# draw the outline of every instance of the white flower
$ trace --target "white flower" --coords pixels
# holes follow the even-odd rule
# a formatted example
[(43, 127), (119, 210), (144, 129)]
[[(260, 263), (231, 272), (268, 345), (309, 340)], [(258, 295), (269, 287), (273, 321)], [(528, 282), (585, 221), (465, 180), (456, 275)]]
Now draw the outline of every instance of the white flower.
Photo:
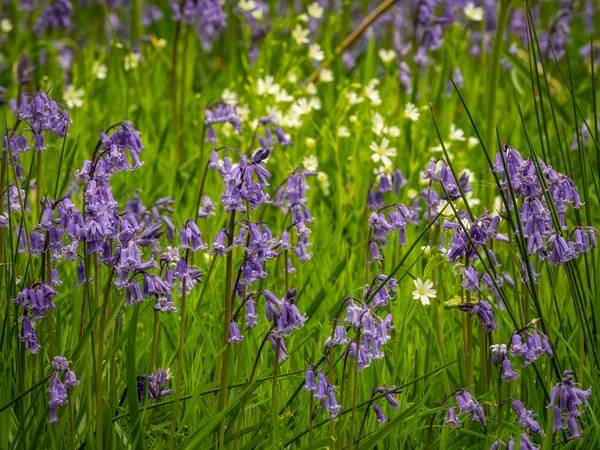
[(308, 36), (310, 32), (308, 29), (302, 27), (301, 25), (297, 24), (291, 34), (293, 38), (299, 46), (300, 45), (309, 44), (310, 40), (309, 41)]
[(308, 157), (303, 159), (302, 163), (306, 170), (312, 172), (316, 172), (318, 168), (319, 163), (317, 158), (315, 155), (311, 155)]
[(107, 76), (107, 67), (103, 64), (102, 64), (98, 61), (94, 61), (93, 65), (92, 66), (92, 74), (98, 79), (102, 80), (106, 78)]
[(228, 89), (225, 89), (221, 95), (221, 99), (226, 103), (230, 105), (235, 105), (238, 103), (239, 99), (238, 95), (234, 92)]
[(311, 82), (312, 83), (308, 83), (305, 88), (305, 92), (309, 95), (316, 95), (317, 93), (317, 89), (315, 84)]
[(258, 79), (256, 86), (256, 92), (259, 96), (270, 95), (275, 95), (280, 89), (280, 85), (274, 82), (274, 76), (268, 76), (264, 79)]
[(304, 13), (302, 13), (297, 16), (298, 21), (306, 23), (308, 22), (310, 18), (309, 18), (308, 14)]
[(309, 148), (314, 148), (316, 144), (316, 140), (314, 138), (308, 137), (305, 140), (305, 145)]
[(250, 114), (250, 110), (248, 105), (242, 105), (237, 107), (237, 112), (239, 116), (242, 120), (244, 122), (248, 120)]
[(349, 117), (349, 121), (354, 124), (358, 121), (358, 119), (356, 115), (352, 115)]
[(263, 9), (259, 8), (257, 8), (251, 12), (252, 17), (258, 21), (262, 21), (264, 17), (264, 14)]
[(5, 18), (0, 21), (0, 28), (3, 33), (9, 33), (13, 28), (12, 22), (8, 19)]
[(326, 68), (322, 68), (319, 74), (319, 79), (320, 81), (325, 83), (333, 81), (334, 77), (333, 76), (333, 72)]
[(347, 92), (345, 95), (348, 101), (351, 105), (355, 105), (363, 102), (364, 98), (359, 96), (356, 92), (350, 91), (352, 92)]
[(323, 8), (316, 2), (314, 2), (308, 6), (307, 11), (308, 14), (311, 18), (318, 19), (322, 18), (324, 12), (324, 8)]
[(429, 279), (424, 282), (419, 278), (414, 281), (415, 289), (412, 293), (415, 300), (420, 300), (423, 305), (430, 305), (430, 299), (436, 298), (436, 291), (433, 287), (433, 284)]
[(451, 124), (450, 127), (449, 140), (452, 141), (465, 141), (465, 135), (463, 130), (459, 128), (457, 128), (455, 124)]
[(383, 118), (380, 113), (374, 113), (372, 119), (372, 132), (379, 136), (384, 133), (385, 126)]
[(469, 137), (467, 141), (467, 145), (469, 149), (474, 148), (475, 146), (479, 144), (479, 140), (475, 137)]
[(294, 72), (290, 72), (287, 77), (288, 81), (293, 84), (297, 83), (298, 79), (298, 77), (296, 73)]
[(349, 137), (351, 135), (348, 129), (344, 126), (340, 126), (338, 129), (337, 134), (338, 137), (344, 137), (342, 138)]
[(413, 104), (409, 102), (405, 105), (404, 116), (409, 119), (413, 121), (415, 121), (419, 120), (420, 114), (418, 108)]
[(304, 97), (299, 99), (293, 103), (290, 109), (293, 114), (300, 116), (308, 114), (313, 111), (313, 107), (312, 103), (306, 98)]
[(133, 52), (124, 57), (124, 67), (125, 71), (133, 70), (137, 68), (141, 59), (141, 55), (139, 53)]
[(330, 194), (330, 184), (328, 176), (325, 172), (319, 172), (317, 175), (317, 179), (321, 186), (324, 195), (327, 196)]
[(65, 90), (63, 95), (63, 99), (69, 109), (75, 107), (79, 108), (83, 106), (83, 102), (82, 98), (84, 94), (84, 89), (75, 89), (75, 85), (69, 85)]
[(373, 152), (371, 159), (376, 163), (381, 162), (385, 166), (391, 166), (392, 164), (391, 157), (397, 157), (397, 152), (396, 148), (388, 148), (389, 142), (388, 138), (383, 138), (381, 144), (377, 144), (376, 142), (371, 142), (370, 148)]
[(389, 50), (383, 49), (378, 50), (378, 54), (384, 64), (387, 65), (395, 59), (397, 55), (395, 51), (396, 50), (390, 49)]
[(478, 6), (477, 8), (473, 2), (469, 2), (464, 9), (465, 16), (470, 20), (479, 22), (483, 20), (484, 16), (484, 12), (483, 8), (479, 7)]
[(241, 0), (238, 2), (238, 6), (242, 11), (247, 12), (249, 12), (255, 9), (257, 5), (255, 1), (253, 0)]
[(421, 246), (421, 250), (422, 250), (424, 255), (426, 256), (430, 256), (431, 252), (431, 246), (429, 245), (425, 246)]
[(308, 55), (309, 59), (317, 61), (322, 61), (325, 57), (324, 53), (322, 50), (320, 45), (316, 43), (312, 43), (314, 44), (310, 44), (309, 49)]
[(157, 48), (162, 49), (166, 48), (167, 44), (167, 43), (166, 39), (163, 38), (159, 38), (161, 39), (156, 40), (155, 45)]
[(376, 106), (377, 106), (381, 105), (382, 101), (378, 90), (374, 89), (369, 85), (369, 86), (365, 87), (365, 96), (371, 101), (371, 105)]
[(288, 93), (285, 89), (280, 89), (275, 95), (275, 101), (279, 103), (289, 103), (294, 101), (294, 97)]
[(400, 128), (396, 126), (391, 126), (393, 127), (387, 127), (387, 135), (394, 138), (400, 136), (401, 132)]

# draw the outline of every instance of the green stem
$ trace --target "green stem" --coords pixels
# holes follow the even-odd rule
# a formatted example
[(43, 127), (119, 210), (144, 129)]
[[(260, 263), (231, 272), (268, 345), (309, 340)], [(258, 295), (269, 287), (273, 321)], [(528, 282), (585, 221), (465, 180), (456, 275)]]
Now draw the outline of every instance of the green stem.
[(273, 446), (275, 442), (278, 437), (277, 404), (277, 387), (278, 377), (279, 363), (280, 339), (278, 339), (276, 347), (274, 364), (273, 373), (272, 390), (271, 407), (271, 416), (272, 424), (270, 440), (270, 445)]
[[(229, 380), (229, 363), (231, 346), (228, 342), (229, 332), (229, 328), (231, 320), (232, 310), (232, 275), (233, 253), (231, 250), (227, 256), (226, 267), (225, 311), (224, 314), (224, 323), (222, 347), (224, 349), (221, 364), (220, 380), (221, 382), (218, 397), (217, 412), (222, 411), (225, 407), (227, 395), (227, 384)], [(235, 230), (235, 211), (231, 213), (228, 232), (228, 247), (231, 247)], [(219, 441), (218, 448), (223, 449), (225, 444), (224, 440), (225, 432), (225, 420), (223, 419), (219, 424)]]
[[(493, 155), (496, 142), (495, 134), (496, 110), (496, 97), (500, 66), (500, 61), (503, 48), (503, 44), (504, 32), (507, 27), (508, 16), (510, 0), (499, 0), (498, 24), (497, 24), (490, 70), (490, 74), (488, 82), (488, 99), (486, 135), (485, 145), (488, 152), (492, 152)], [(490, 189), (485, 192), (491, 194)]]
[(181, 376), (183, 369), (183, 354), (186, 328), (185, 323), (185, 311), (186, 289), (186, 280), (184, 277), (182, 287), (182, 298), (180, 312), (180, 328), (178, 354), (178, 369), (175, 378), (175, 386), (173, 410), (173, 418), (172, 418), (170, 434), (169, 445), (170, 450), (173, 450), (174, 446), (175, 431), (176, 431), (180, 405), (181, 381)]

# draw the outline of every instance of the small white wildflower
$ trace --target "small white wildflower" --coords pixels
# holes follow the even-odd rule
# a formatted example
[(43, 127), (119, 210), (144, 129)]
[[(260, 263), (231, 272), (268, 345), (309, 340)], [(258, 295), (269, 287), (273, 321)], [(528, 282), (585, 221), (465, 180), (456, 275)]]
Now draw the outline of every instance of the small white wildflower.
[(430, 256), (431, 252), (431, 246), (429, 245), (425, 245), (427, 246), (421, 246), (421, 250), (422, 250), (424, 255), (426, 256)]
[(139, 65), (140, 59), (141, 61), (141, 56), (139, 53), (133, 52), (131, 53), (130, 53), (124, 57), (124, 67), (125, 71), (128, 71), (136, 69)]
[(364, 100), (364, 98), (359, 96), (356, 92), (350, 91), (352, 92), (347, 92), (345, 95), (348, 101), (351, 105), (361, 104)]
[(414, 104), (409, 102), (405, 106), (404, 112), (404, 116), (412, 121), (416, 121), (419, 120), (420, 114), (418, 109)]
[(365, 95), (370, 101), (372, 106), (377, 106), (381, 105), (382, 101), (378, 90), (374, 89), (370, 86), (366, 86), (368, 87), (365, 87)]
[(430, 305), (430, 299), (435, 299), (437, 293), (435, 289), (433, 289), (433, 284), (430, 279), (423, 282), (420, 278), (416, 278), (418, 279), (414, 280), (415, 289), (412, 293), (413, 299), (421, 301), (423, 305)]
[(463, 130), (459, 128), (457, 128), (455, 124), (451, 124), (450, 127), (449, 140), (452, 141), (465, 141), (465, 135)]
[(280, 89), (280, 85), (274, 82), (274, 76), (268, 76), (263, 79), (258, 79), (256, 85), (256, 92), (259, 96), (270, 95), (275, 95)]
[(162, 49), (166, 48), (167, 44), (167, 43), (166, 39), (162, 38), (161, 38), (157, 40), (155, 44), (157, 48)]
[(371, 159), (376, 163), (381, 162), (385, 166), (391, 166), (392, 162), (390, 158), (397, 156), (397, 152), (396, 148), (392, 148), (388, 147), (390, 141), (386, 138), (383, 138), (381, 144), (374, 142), (371, 143), (370, 148), (373, 152)]
[(325, 172), (319, 172), (317, 175), (317, 179), (320, 184), (322, 190), (324, 195), (326, 196), (330, 195), (330, 184), (328, 176)]
[(308, 137), (305, 140), (305, 145), (309, 148), (314, 148), (316, 144), (316, 140), (314, 138)]
[(69, 85), (65, 90), (63, 95), (63, 99), (69, 109), (75, 107), (79, 108), (83, 106), (83, 101), (84, 89), (76, 89), (74, 85)]
[(387, 135), (391, 137), (395, 138), (400, 136), (401, 132), (400, 128), (396, 126), (392, 126), (387, 128)]
[(483, 8), (479, 7), (476, 7), (474, 3), (473, 2), (469, 2), (464, 9), (465, 16), (469, 19), (473, 21), (481, 22), (483, 20), (484, 16), (484, 12)]
[(311, 43), (308, 37), (310, 32), (308, 29), (302, 27), (301, 25), (297, 24), (295, 28), (292, 31), (291, 35), (298, 45), (303, 45)]
[(479, 144), (479, 140), (475, 137), (469, 137), (467, 141), (467, 146), (469, 149), (473, 148), (477, 145)]
[(8, 19), (5, 18), (0, 21), (0, 28), (3, 33), (9, 33), (13, 28), (12, 22)]
[(358, 120), (357, 116), (355, 115), (351, 115), (349, 118), (350, 123), (355, 124)]
[(238, 6), (242, 11), (247, 12), (249, 12), (255, 9), (257, 6), (256, 2), (253, 0), (241, 0), (238, 2)]
[(287, 77), (288, 81), (293, 84), (297, 83), (298, 79), (298, 77), (296, 73), (294, 72), (290, 72)]
[(319, 163), (317, 158), (315, 155), (311, 155), (308, 157), (303, 159), (302, 163), (306, 170), (312, 172), (316, 172), (318, 168)]
[(278, 103), (289, 103), (294, 101), (294, 97), (288, 93), (285, 89), (280, 89), (275, 95), (275, 101)]
[(106, 65), (102, 64), (98, 61), (94, 61), (93, 65), (92, 66), (92, 73), (94, 77), (101, 80), (105, 79), (107, 76), (107, 69)]
[(309, 95), (316, 95), (317, 93), (317, 89), (315, 84), (311, 82), (312, 83), (310, 83), (306, 85), (305, 92)]
[(309, 5), (307, 9), (307, 13), (310, 17), (314, 19), (318, 19), (322, 18), (324, 12), (324, 8), (320, 6), (317, 2), (313, 2), (313, 3)]
[(307, 13), (302, 13), (297, 16), (298, 21), (306, 23), (310, 20), (310, 18)]
[(396, 50), (390, 49), (389, 50), (383, 49), (378, 50), (378, 54), (384, 64), (387, 65), (395, 59), (397, 55), (395, 51)]
[(333, 81), (334, 77), (333, 76), (333, 72), (326, 68), (322, 68), (319, 74), (319, 80), (324, 83), (327, 83)]
[(341, 126), (338, 128), (337, 135), (339, 137), (345, 138), (350, 136), (351, 135), (348, 129), (344, 126)]
[(257, 8), (250, 13), (254, 19), (255, 19), (260, 22), (261, 21), (264, 19), (264, 14), (263, 9), (259, 8)]
[(322, 50), (320, 45), (316, 43), (312, 43), (314, 44), (310, 44), (308, 54), (309, 59), (316, 61), (320, 61), (324, 60), (325, 56), (323, 51)]
[(374, 113), (372, 119), (372, 130), (377, 136), (381, 136), (384, 132), (385, 126), (383, 118), (381, 114), (377, 113)]
[(238, 95), (234, 92), (229, 89), (225, 89), (221, 95), (221, 99), (226, 103), (230, 105), (235, 105), (238, 103), (239, 99)]

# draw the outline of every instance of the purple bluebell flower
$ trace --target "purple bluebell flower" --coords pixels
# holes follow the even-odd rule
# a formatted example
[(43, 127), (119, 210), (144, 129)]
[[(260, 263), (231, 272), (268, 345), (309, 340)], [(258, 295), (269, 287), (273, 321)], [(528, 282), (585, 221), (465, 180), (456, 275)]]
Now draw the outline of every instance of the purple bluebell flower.
[(451, 428), (458, 428), (462, 426), (461, 420), (457, 417), (456, 413), (455, 408), (451, 407), (447, 410), (447, 417), (444, 419), (444, 423), (450, 427)]
[(35, 330), (33, 327), (32, 322), (27, 319), (28, 318), (23, 318), (21, 323), (22, 331), (19, 335), (19, 340), (25, 343), (25, 349), (29, 351), (33, 354), (37, 354), (42, 347), (37, 343), (37, 335)]
[(377, 421), (379, 424), (387, 422), (388, 419), (383, 412), (380, 406), (376, 404), (372, 404), (372, 406), (377, 418)]
[(304, 390), (315, 391), (316, 389), (314, 374), (314, 372), (311, 367), (306, 371), (305, 376), (305, 384), (303, 388)]
[(505, 358), (502, 362), (502, 370), (501, 377), (502, 381), (507, 382), (514, 381), (518, 379), (520, 374), (513, 370), (513, 367), (511, 361), (507, 358)]
[(516, 415), (517, 415), (520, 426), (527, 428), (528, 433), (532, 432), (537, 434), (544, 435), (543, 431), (536, 419), (536, 414), (531, 410), (526, 410), (523, 404), (520, 400), (514, 400), (512, 404), (514, 410)]
[(240, 332), (239, 327), (235, 321), (231, 321), (230, 323), (229, 332), (229, 337), (228, 342), (231, 343), (239, 343), (243, 341), (245, 337), (240, 334)]
[(461, 311), (469, 312), (471, 316), (472, 315), (477, 315), (480, 319), (482, 326), (488, 333), (500, 327), (496, 323), (491, 306), (483, 300), (479, 299), (477, 303), (463, 303), (458, 306)]
[(217, 0), (184, 0), (183, 2), (173, 1), (171, 5), (173, 12), (173, 19), (194, 27), (200, 39), (205, 50), (210, 50), (214, 41), (218, 38), (225, 28), (227, 16), (224, 11), (221, 1)]
[[(204, 122), (207, 127), (207, 135), (206, 142), (213, 143), (218, 142), (216, 132), (213, 125), (221, 123), (228, 123), (239, 133), (241, 133), (241, 119), (239, 116), (235, 107), (224, 102), (219, 102), (212, 107), (205, 110), (205, 120)], [(211, 153), (211, 162), (208, 168), (215, 168), (218, 163), (218, 156), (216, 156), (216, 152)], [(214, 161), (215, 156), (217, 161)]]
[(549, 404), (547, 408), (555, 407), (554, 424), (553, 433), (560, 429), (564, 429), (569, 428), (571, 439), (579, 439), (581, 436), (577, 422), (577, 418), (582, 414), (582, 406), (588, 403), (588, 399), (592, 392), (592, 389), (583, 390), (576, 387), (574, 380), (574, 372), (569, 370), (564, 372), (563, 379), (554, 386), (551, 391)]
[(479, 421), (484, 425), (486, 425), (485, 414), (483, 409), (479, 403), (472, 397), (468, 391), (462, 390), (463, 391), (458, 391), (455, 395), (460, 414), (470, 413), (470, 420), (474, 420)]

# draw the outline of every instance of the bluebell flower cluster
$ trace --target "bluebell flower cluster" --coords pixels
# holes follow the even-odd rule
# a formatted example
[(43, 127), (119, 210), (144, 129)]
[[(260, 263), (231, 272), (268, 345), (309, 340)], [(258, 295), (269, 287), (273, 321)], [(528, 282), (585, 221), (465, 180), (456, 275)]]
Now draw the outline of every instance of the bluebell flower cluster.
[[(50, 422), (56, 422), (59, 420), (57, 415), (58, 409), (61, 406), (68, 405), (68, 392), (80, 383), (73, 371), (69, 370), (69, 363), (64, 356), (56, 356), (53, 360), (51, 364), (53, 371), (50, 377), (50, 386), (48, 390), (50, 397), (49, 403), (50, 411)], [(63, 378), (61, 381), (61, 373)]]

